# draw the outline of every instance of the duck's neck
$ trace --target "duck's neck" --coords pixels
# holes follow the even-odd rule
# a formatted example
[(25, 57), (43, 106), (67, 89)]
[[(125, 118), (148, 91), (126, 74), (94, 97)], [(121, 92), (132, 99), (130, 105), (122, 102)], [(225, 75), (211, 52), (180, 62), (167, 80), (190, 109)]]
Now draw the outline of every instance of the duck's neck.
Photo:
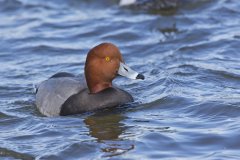
[(96, 83), (96, 84), (89, 86), (90, 93), (97, 93), (101, 91), (110, 87), (112, 87), (112, 83)]

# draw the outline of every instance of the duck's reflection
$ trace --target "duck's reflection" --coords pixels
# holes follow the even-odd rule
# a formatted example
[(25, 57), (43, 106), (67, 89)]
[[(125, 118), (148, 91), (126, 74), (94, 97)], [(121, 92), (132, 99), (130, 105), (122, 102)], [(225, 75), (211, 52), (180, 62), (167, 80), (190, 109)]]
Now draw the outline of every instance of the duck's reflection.
[(86, 125), (89, 129), (89, 133), (92, 137), (97, 138), (97, 139), (99, 142), (105, 140), (120, 140), (119, 136), (126, 130), (126, 126), (122, 123), (120, 122), (124, 120), (124, 116), (123, 115), (114, 113), (99, 112), (87, 117), (84, 121)]
[(120, 137), (125, 131), (127, 128), (124, 123), (121, 122), (127, 117), (125, 117), (120, 113), (113, 113), (110, 111), (103, 112), (98, 112), (93, 115), (88, 116), (84, 121), (86, 125), (89, 129), (89, 134), (93, 137), (97, 139), (97, 142), (101, 144), (101, 150), (106, 154), (103, 156), (112, 156), (122, 154), (130, 150), (134, 149), (134, 146), (131, 141), (127, 140), (123, 140), (125, 139)]

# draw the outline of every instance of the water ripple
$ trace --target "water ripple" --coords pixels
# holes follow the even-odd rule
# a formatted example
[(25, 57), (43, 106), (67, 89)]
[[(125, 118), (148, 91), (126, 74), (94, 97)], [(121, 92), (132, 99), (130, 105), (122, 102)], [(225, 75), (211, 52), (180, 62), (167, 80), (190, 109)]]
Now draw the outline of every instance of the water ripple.
[[(79, 1), (75, 0), (63, 1), (54, 0), (47, 2), (36, 0), (0, 0), (0, 49), (0, 102), (1, 106), (0, 115), (0, 157), (4, 159), (165, 159), (238, 159), (240, 155), (238, 151), (240, 146), (237, 140), (239, 136), (240, 94), (239, 79), (240, 81), (239, 48), (240, 33), (239, 28), (239, 7), (240, 3), (227, 0), (220, 1), (198, 0), (168, 1), (170, 7), (162, 1), (151, 0), (147, 1), (139, 0), (132, 5), (126, 6), (119, 5), (118, 1), (103, 0), (99, 2), (92, 0)], [(83, 74), (85, 60), (88, 50), (99, 43), (109, 41), (119, 46), (126, 62), (133, 68), (144, 74), (146, 79), (142, 81), (127, 80), (123, 78), (116, 79), (114, 83), (133, 95), (135, 102), (112, 108), (65, 117), (48, 118), (41, 115), (36, 108), (33, 86), (59, 71), (67, 71), (79, 75)]]

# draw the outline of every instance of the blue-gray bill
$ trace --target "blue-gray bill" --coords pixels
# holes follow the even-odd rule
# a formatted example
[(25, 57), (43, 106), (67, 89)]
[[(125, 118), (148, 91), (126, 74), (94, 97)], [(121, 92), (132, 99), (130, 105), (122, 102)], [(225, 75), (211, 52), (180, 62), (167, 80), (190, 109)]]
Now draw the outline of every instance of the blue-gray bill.
[(125, 64), (120, 62), (120, 66), (118, 72), (119, 75), (132, 79), (140, 79), (144, 80), (144, 76), (141, 74), (140, 74), (129, 67)]

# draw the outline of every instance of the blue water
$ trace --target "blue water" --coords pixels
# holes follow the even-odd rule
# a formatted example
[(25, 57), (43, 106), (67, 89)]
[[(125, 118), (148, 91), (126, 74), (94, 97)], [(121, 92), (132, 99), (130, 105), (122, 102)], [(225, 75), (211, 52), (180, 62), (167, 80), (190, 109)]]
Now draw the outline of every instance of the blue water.
[[(0, 0), (0, 159), (39, 159), (43, 160), (80, 159), (170, 159), (202, 159), (216, 160), (227, 159), (240, 159), (240, 52), (240, 1), (232, 0), (187, 0), (179, 1), (175, 7), (159, 8), (156, 1), (149, 1), (148, 4), (139, 2), (129, 6), (119, 6), (119, 1), (105, 0), (98, 1), (90, 0), (54, 0), (50, 1), (32, 0)], [(108, 109), (71, 116), (50, 118), (42, 116), (36, 108), (34, 91), (33, 86), (60, 71), (66, 71), (79, 75), (83, 74), (84, 63), (88, 50), (101, 42), (112, 42), (119, 47), (127, 64), (147, 77), (144, 81), (136, 81), (123, 78), (119, 78), (114, 81), (116, 85), (132, 94), (135, 100), (134, 104), (128, 104), (112, 109)]]

